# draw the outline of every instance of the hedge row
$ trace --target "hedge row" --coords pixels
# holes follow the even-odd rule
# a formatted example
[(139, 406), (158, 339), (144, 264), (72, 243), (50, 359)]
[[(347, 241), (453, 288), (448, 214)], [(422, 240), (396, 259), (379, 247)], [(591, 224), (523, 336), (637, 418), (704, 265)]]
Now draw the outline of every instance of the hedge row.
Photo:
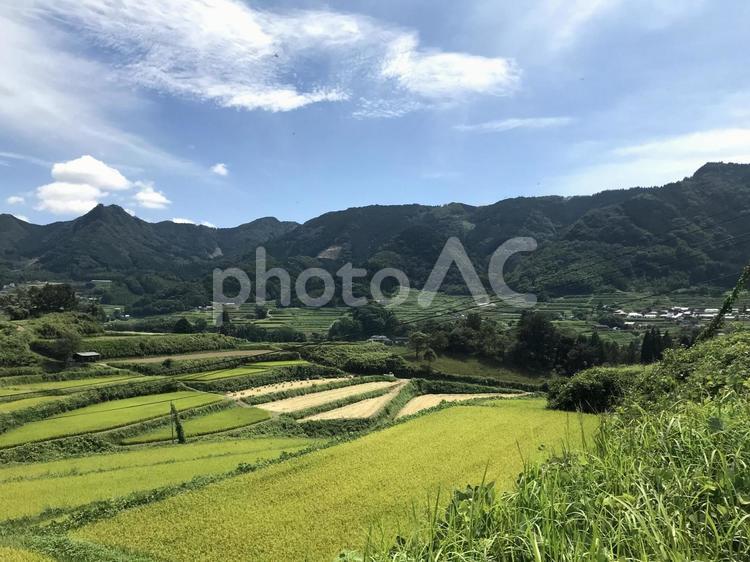
[(244, 341), (219, 334), (204, 333), (206, 334), (187, 334), (140, 336), (130, 336), (114, 337), (108, 336), (89, 338), (85, 339), (81, 345), (84, 350), (100, 353), (106, 359), (120, 357), (130, 357), (156, 355), (164, 355), (238, 348)]

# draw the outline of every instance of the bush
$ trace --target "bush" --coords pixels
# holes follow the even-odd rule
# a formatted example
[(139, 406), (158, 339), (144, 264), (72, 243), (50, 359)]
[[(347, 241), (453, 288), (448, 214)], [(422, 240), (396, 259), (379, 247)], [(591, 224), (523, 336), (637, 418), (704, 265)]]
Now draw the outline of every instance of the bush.
[(548, 406), (553, 409), (597, 413), (609, 411), (619, 405), (627, 393), (638, 385), (640, 378), (645, 371), (644, 367), (636, 366), (632, 367), (597, 367), (580, 372), (568, 379), (561, 378), (555, 379), (549, 383), (548, 398)]

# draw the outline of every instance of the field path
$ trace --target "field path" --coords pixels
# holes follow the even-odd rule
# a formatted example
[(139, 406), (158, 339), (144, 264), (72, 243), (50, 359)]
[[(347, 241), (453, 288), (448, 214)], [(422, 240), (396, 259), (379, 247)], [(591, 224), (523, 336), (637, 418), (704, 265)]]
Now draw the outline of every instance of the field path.
[(281, 382), (229, 393), (227, 395), (228, 398), (237, 400), (248, 397), (262, 396), (262, 395), (291, 390), (312, 387), (324, 384), (348, 380), (354, 377), (338, 377), (336, 378), (324, 378)]
[(457, 402), (469, 400), (477, 398), (513, 398), (526, 395), (526, 393), (503, 394), (501, 393), (479, 393), (475, 394), (427, 394), (418, 396), (409, 401), (399, 413), (396, 417), (398, 418), (413, 414), (438, 405), (442, 402)]
[(380, 382), (373, 382), (355, 385), (289, 398), (267, 403), (258, 404), (257, 407), (276, 413), (288, 413), (318, 406), (360, 394), (388, 388), (400, 384), (397, 382), (382, 381)]
[(407, 381), (399, 381), (391, 391), (381, 396), (363, 400), (359, 402), (303, 418), (302, 421), (341, 419), (364, 419), (373, 417), (377, 414), (398, 395)]

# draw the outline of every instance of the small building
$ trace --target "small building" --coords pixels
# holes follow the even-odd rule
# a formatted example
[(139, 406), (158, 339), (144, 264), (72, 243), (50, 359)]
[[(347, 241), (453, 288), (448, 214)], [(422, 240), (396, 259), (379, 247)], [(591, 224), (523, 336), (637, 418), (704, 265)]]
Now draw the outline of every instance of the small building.
[(373, 335), (366, 341), (373, 343), (382, 343), (386, 345), (392, 345), (393, 341), (389, 338), (387, 336), (381, 335)]
[(99, 361), (102, 357), (100, 353), (96, 352), (75, 352), (74, 355), (74, 361), (81, 363), (91, 363)]

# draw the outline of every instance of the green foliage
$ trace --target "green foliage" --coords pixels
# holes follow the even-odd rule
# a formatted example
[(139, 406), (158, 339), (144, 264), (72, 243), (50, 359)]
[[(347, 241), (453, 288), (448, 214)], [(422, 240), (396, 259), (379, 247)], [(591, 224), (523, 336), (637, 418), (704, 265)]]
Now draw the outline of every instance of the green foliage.
[(94, 351), (100, 353), (103, 358), (127, 357), (174, 354), (203, 351), (230, 349), (237, 348), (242, 342), (234, 338), (219, 334), (181, 334), (179, 335), (128, 336), (117, 337), (111, 336), (104, 336), (84, 339), (81, 345), (87, 351)]
[(550, 408), (564, 410), (597, 413), (610, 411), (621, 404), (627, 393), (636, 386), (647, 371), (642, 367), (596, 367), (578, 373), (569, 379), (560, 378), (554, 379), (549, 383), (548, 396), (548, 404)]
[(438, 505), (394, 543), (380, 543), (374, 535), (363, 560), (509, 560), (571, 562), (582, 560), (741, 560), (750, 559), (750, 527), (747, 523), (750, 479), (744, 469), (750, 462), (750, 409), (745, 401), (733, 398), (700, 404), (682, 403), (667, 411), (644, 413), (636, 418), (616, 417), (605, 424), (590, 448), (580, 454), (568, 453), (543, 464), (528, 463), (511, 492), (501, 493), (489, 482), (454, 493), (446, 509)]

